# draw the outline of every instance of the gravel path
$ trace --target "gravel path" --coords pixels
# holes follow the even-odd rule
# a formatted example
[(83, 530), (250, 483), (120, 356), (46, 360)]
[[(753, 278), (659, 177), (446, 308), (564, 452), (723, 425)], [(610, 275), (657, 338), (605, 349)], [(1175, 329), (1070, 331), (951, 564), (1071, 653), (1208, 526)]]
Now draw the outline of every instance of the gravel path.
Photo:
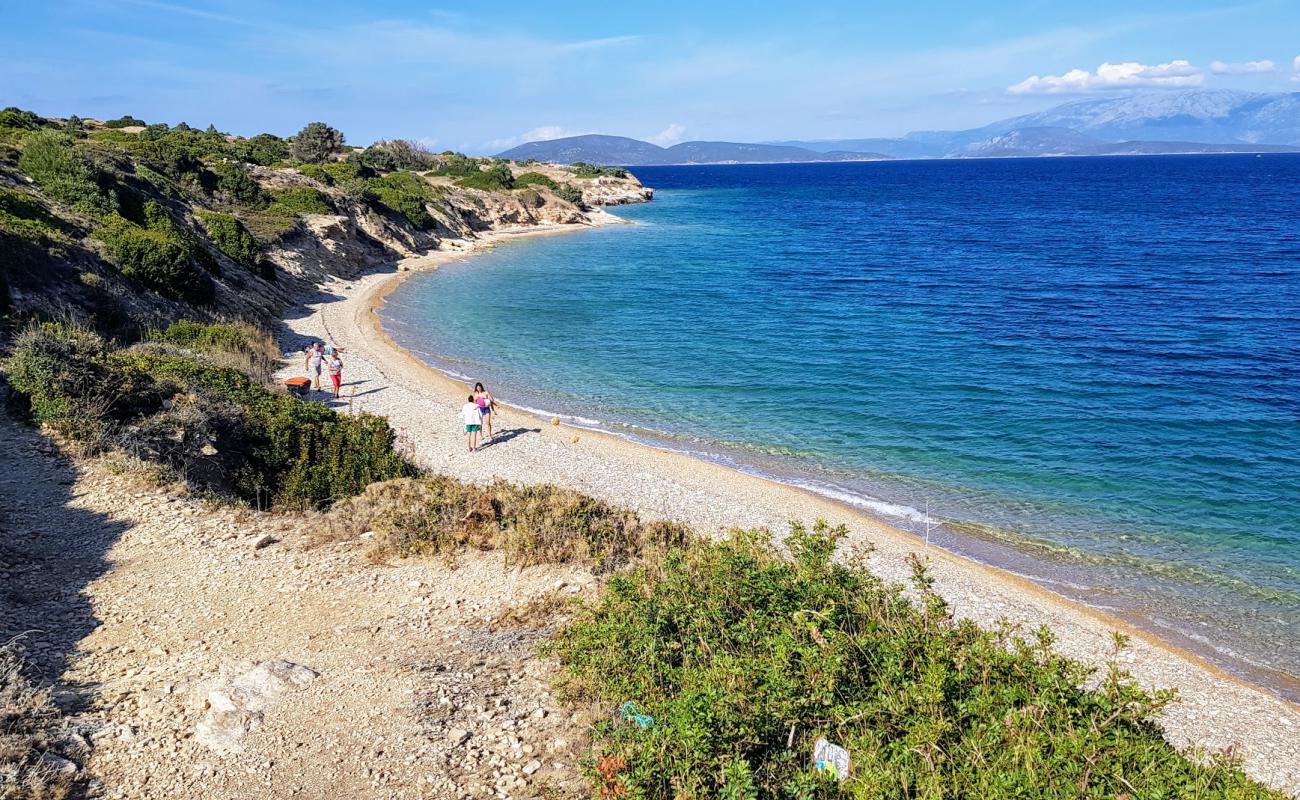
[[(565, 712), (551, 699), (549, 666), (534, 657), (535, 622), (500, 624), (500, 615), (555, 592), (569, 597), (594, 590), (595, 580), (580, 569), (553, 567), (508, 570), (497, 554), (466, 553), (454, 570), (431, 560), (376, 566), (366, 558), (367, 542), (355, 540), (313, 547), (310, 519), (217, 508), (146, 484), (114, 462), (99, 461), (73, 466), (34, 431), (0, 415), (0, 485), (6, 493), (0, 540), (0, 636), (22, 632), (39, 682), (50, 686), (88, 747), (78, 758), (96, 798), (378, 798), (583, 796), (585, 785), (576, 766), (585, 746), (586, 719)], [(196, 735), (217, 701), (212, 692), (259, 664), (285, 660), (319, 674), (314, 680), (271, 699), (233, 752), (215, 752)], [(253, 717), (243, 710), (233, 721), (243, 725)]]
[[(510, 238), (508, 231), (449, 253), (439, 253), (355, 280), (323, 285), (321, 298), (286, 319), (282, 340), (287, 351), (319, 338), (347, 347), (344, 400), (330, 402), (344, 411), (364, 411), (388, 416), (418, 463), (436, 471), (479, 482), (500, 478), (523, 482), (554, 482), (633, 508), (647, 516), (670, 518), (713, 532), (736, 526), (761, 526), (781, 531), (789, 520), (825, 519), (849, 524), (851, 546), (870, 544), (876, 548), (870, 555), (853, 552), (878, 574), (890, 580), (905, 581), (907, 553), (925, 550), (939, 589), (959, 614), (988, 625), (1003, 617), (1028, 630), (1047, 623), (1057, 632), (1060, 651), (1092, 663), (1103, 663), (1111, 645), (1111, 630), (1122, 629), (1133, 636), (1133, 644), (1120, 658), (1144, 686), (1178, 687), (1182, 699), (1161, 719), (1171, 742), (1216, 750), (1232, 747), (1250, 774), (1271, 785), (1300, 794), (1300, 708), (1235, 679), (1194, 656), (1172, 648), (1157, 639), (1014, 576), (941, 551), (851, 509), (799, 490), (681, 455), (630, 443), (615, 437), (559, 425), (507, 407), (496, 421), (499, 440), (476, 453), (466, 453), (458, 412), (467, 390), (399, 349), (383, 333), (372, 310), (406, 270), (426, 269)], [(288, 361), (280, 377), (301, 375), (301, 360)]]

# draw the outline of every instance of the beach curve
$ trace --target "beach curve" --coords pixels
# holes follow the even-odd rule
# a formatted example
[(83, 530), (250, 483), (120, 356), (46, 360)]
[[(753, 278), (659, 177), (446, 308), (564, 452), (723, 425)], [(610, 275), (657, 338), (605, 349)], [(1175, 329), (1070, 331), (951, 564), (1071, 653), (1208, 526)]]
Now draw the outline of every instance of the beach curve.
[[(765, 527), (780, 532), (790, 520), (824, 519), (848, 525), (850, 547), (870, 543), (875, 549), (862, 557), (866, 566), (886, 580), (904, 582), (909, 572), (907, 555), (916, 551), (928, 560), (938, 589), (958, 615), (988, 626), (1003, 618), (1027, 631), (1046, 624), (1057, 634), (1057, 651), (1095, 665), (1104, 662), (1111, 652), (1111, 631), (1120, 630), (1133, 639), (1119, 660), (1143, 686), (1177, 687), (1181, 699), (1159, 718), (1173, 744), (1215, 751), (1231, 748), (1250, 775), (1274, 787), (1300, 796), (1300, 708), (1120, 620), (1051, 592), (1019, 576), (937, 549), (854, 508), (790, 485), (597, 431), (557, 424), (507, 405), (496, 422), (500, 440), (475, 454), (464, 453), (464, 439), (455, 422), (466, 388), (397, 345), (384, 331), (377, 311), (405, 276), (480, 252), (512, 238), (582, 230), (571, 224), (500, 230), (350, 281), (334, 281), (323, 286), (327, 297), (285, 320), (284, 338), (287, 348), (306, 338), (327, 339), (346, 348), (345, 388), (340, 410), (365, 411), (388, 417), (416, 462), (431, 470), (474, 481), (506, 480), (564, 485), (631, 508), (648, 517), (670, 518), (712, 533), (734, 527)], [(283, 376), (300, 374), (296, 358), (284, 367)], [(604, 213), (595, 224), (620, 221)]]

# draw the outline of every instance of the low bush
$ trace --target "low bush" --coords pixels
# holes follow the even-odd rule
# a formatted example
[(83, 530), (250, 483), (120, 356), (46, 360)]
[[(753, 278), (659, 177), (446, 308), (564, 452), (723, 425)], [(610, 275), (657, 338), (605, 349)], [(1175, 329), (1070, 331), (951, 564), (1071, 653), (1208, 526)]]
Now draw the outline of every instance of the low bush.
[(432, 171), (436, 175), (450, 177), (462, 177), (471, 175), (479, 171), (482, 160), (466, 156), (463, 154), (447, 151), (435, 157), (435, 164)]
[(350, 539), (365, 531), (378, 532), (375, 556), (439, 555), (451, 559), (460, 548), (503, 549), (509, 562), (525, 566), (544, 563), (580, 562), (602, 570), (613, 569), (649, 549), (681, 545), (689, 534), (684, 527), (662, 522), (643, 523), (636, 514), (573, 491), (552, 485), (525, 486), (502, 481), (483, 488), (444, 476), (375, 484), (334, 511), (331, 524), (336, 534)]
[(271, 211), (280, 211), (297, 215), (316, 214), (334, 214), (336, 211), (325, 195), (317, 190), (309, 188), (296, 188), (277, 192), (272, 195)]
[(240, 453), (239, 469), (225, 471), (230, 490), (244, 501), (284, 508), (326, 508), (337, 500), (355, 495), (372, 482), (413, 475), (415, 469), (395, 450), (395, 435), (385, 419), (367, 414), (343, 417), (324, 405), (269, 391), (240, 370), (213, 366), (188, 357), (163, 353), (128, 351), (114, 356), (119, 368), (140, 371), (150, 376), (167, 396), (185, 392), (239, 409), (240, 430), (216, 445), (217, 452), (234, 449)]
[(94, 232), (94, 237), (105, 244), (109, 260), (127, 276), (162, 295), (198, 304), (206, 304), (212, 301), (214, 290), (211, 278), (194, 267), (194, 247), (169, 225), (153, 223), (149, 228), (142, 228), (121, 217), (114, 216), (105, 225)]
[(25, 142), (18, 166), (50, 196), (88, 215), (101, 218), (115, 213), (120, 207), (113, 177), (91, 163), (78, 152), (73, 140), (65, 135), (50, 131), (42, 131), (33, 135)]
[(63, 233), (63, 225), (35, 196), (20, 190), (0, 188), (0, 231), (4, 231), (47, 249), (65, 241)]
[(513, 175), (507, 164), (498, 163), (485, 169), (477, 170), (463, 177), (459, 178), (456, 182), (458, 186), (486, 191), (501, 191), (513, 188), (514, 184)]
[(12, 387), (26, 398), (34, 420), (49, 424), (90, 451), (113, 447), (160, 466), (195, 489), (261, 506), (291, 509), (328, 507), (333, 501), (355, 495), (371, 483), (415, 475), (415, 470), (395, 448), (395, 435), (385, 419), (366, 414), (344, 416), (323, 405), (267, 389), (254, 375), (269, 375), (278, 356), (270, 339), (253, 327), (236, 324), (202, 324), (186, 322), (153, 332), (145, 343), (117, 352), (91, 332), (49, 323), (30, 328), (19, 336), (4, 370)]
[(202, 323), (189, 320), (179, 320), (165, 327), (148, 332), (146, 340), (162, 342), (199, 351), (216, 366), (233, 367), (259, 381), (265, 382), (270, 380), (280, 361), (279, 349), (269, 333), (253, 324), (241, 322), (213, 323)]
[(330, 162), (323, 164), (302, 164), (295, 168), (302, 174), (328, 186), (336, 186), (357, 178), (359, 171), (358, 164), (348, 161), (341, 162)]
[(270, 198), (257, 182), (251, 177), (243, 166), (235, 163), (222, 162), (210, 166), (210, 178), (206, 180), (207, 187), (223, 201), (229, 205), (253, 209), (264, 208), (269, 204)]
[(0, 110), (0, 127), (12, 128), (22, 130), (38, 130), (45, 126), (45, 119), (30, 111), (11, 106)]
[(239, 218), (246, 228), (263, 247), (284, 239), (299, 230), (299, 223), (297, 215), (282, 209), (264, 209), (260, 210), (244, 210), (239, 213)]
[[(648, 798), (1115, 798), (1279, 798), (1235, 769), (1225, 757), (1192, 760), (1167, 743), (1150, 716), (1172, 700), (1173, 692), (1146, 693), (1113, 665), (1089, 691), (1090, 669), (1054, 653), (1047, 629), (1028, 639), (954, 620), (918, 559), (913, 565), (915, 601), (860, 568), (839, 564), (832, 557), (845, 530), (820, 524), (810, 531), (796, 524), (786, 542), (790, 558), (780, 557), (767, 531), (737, 532), (724, 542), (698, 542), (611, 579), (600, 602), (586, 611), (548, 647), (566, 666), (561, 689), (567, 699), (616, 709), (629, 700), (653, 722), (603, 721), (594, 729), (598, 755), (589, 776), (603, 796)], [(819, 736), (848, 749), (852, 766), (842, 781), (812, 768), (812, 750)]]
[(112, 129), (137, 126), (142, 127), (148, 125), (144, 120), (128, 115), (121, 116), (123, 117), (107, 120), (103, 124), (104, 127)]
[(581, 206), (583, 203), (583, 194), (581, 190), (569, 183), (565, 183), (558, 186), (555, 192), (556, 196), (560, 199), (573, 204)]
[(290, 157), (290, 148), (288, 142), (274, 135), (265, 133), (256, 135), (247, 139), (240, 139), (227, 145), (232, 153), (244, 161), (265, 166), (269, 166)]
[(571, 172), (578, 178), (588, 178), (605, 177), (626, 178), (629, 174), (626, 169), (619, 167), (610, 167), (597, 165), (585, 162), (575, 162), (563, 167)]
[(44, 323), (27, 328), (16, 337), (4, 371), (11, 386), (26, 397), (33, 419), (38, 422), (48, 422), (75, 417), (93, 406), (106, 406), (124, 387), (108, 369), (108, 346), (102, 337), (87, 329), (60, 323)]
[(378, 141), (357, 155), (356, 159), (361, 165), (378, 172), (389, 172), (399, 170), (419, 170), (428, 169), (437, 163), (435, 157), (425, 148), (416, 141), (396, 139)]
[(541, 173), (529, 171), (522, 174), (514, 178), (514, 187), (519, 188), (530, 186), (542, 186), (553, 190), (556, 189), (558, 184), (551, 178)]
[(215, 212), (201, 212), (197, 215), (207, 234), (215, 246), (233, 261), (256, 271), (261, 271), (264, 258), (258, 242), (239, 220), (232, 215)]
[(367, 181), (368, 192), (382, 205), (401, 215), (417, 230), (431, 230), (437, 224), (426, 208), (426, 202), (438, 197), (434, 188), (418, 175), (404, 171), (397, 172)]

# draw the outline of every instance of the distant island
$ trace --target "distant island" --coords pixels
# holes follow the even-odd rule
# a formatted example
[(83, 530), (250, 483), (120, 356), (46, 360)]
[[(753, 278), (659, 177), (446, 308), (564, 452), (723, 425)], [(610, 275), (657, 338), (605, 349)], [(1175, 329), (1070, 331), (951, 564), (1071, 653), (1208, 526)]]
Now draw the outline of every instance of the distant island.
[(759, 143), (687, 142), (665, 148), (632, 138), (594, 134), (530, 142), (500, 153), (498, 157), (569, 163), (577, 161), (609, 165), (638, 166), (679, 164), (840, 162), (891, 159), (1135, 155), (1199, 153), (1255, 153), (1300, 152), (1300, 93), (1251, 93), (1221, 90), (1195, 90), (1074, 101), (1040, 112), (1000, 120), (978, 128), (958, 131), (916, 131), (897, 138), (791, 140)]
[(500, 153), (497, 157), (512, 160), (534, 160), (561, 163), (583, 162), (607, 165), (634, 166), (691, 164), (835, 162), (885, 160), (893, 157), (886, 154), (839, 149), (817, 150), (790, 144), (774, 144), (701, 141), (684, 142), (667, 148), (628, 137), (591, 134), (550, 140), (529, 142)]

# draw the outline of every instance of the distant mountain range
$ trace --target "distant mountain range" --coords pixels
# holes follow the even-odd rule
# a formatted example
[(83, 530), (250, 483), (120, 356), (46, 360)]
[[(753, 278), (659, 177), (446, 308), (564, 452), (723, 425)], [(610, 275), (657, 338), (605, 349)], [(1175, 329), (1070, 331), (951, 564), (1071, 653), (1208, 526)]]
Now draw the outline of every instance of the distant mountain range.
[(631, 166), (669, 164), (738, 163), (779, 163), (875, 160), (883, 158), (944, 158), (1254, 152), (1300, 152), (1300, 93), (1250, 93), (1222, 90), (1190, 90), (1084, 100), (1066, 103), (1041, 112), (1001, 120), (979, 128), (957, 131), (918, 131), (899, 138), (881, 138), (783, 141), (754, 144), (722, 142), (688, 142), (666, 148), (626, 137), (591, 135), (528, 143), (499, 154), (504, 158), (567, 162), (580, 161)]
[(724, 163), (783, 163), (880, 160), (891, 157), (880, 153), (848, 152), (838, 149), (813, 150), (797, 146), (766, 144), (698, 141), (682, 143), (666, 148), (647, 142), (625, 137), (592, 134), (558, 139), (530, 142), (500, 153), (499, 157), (517, 160), (533, 159), (561, 163), (581, 161), (598, 164), (629, 166)]

